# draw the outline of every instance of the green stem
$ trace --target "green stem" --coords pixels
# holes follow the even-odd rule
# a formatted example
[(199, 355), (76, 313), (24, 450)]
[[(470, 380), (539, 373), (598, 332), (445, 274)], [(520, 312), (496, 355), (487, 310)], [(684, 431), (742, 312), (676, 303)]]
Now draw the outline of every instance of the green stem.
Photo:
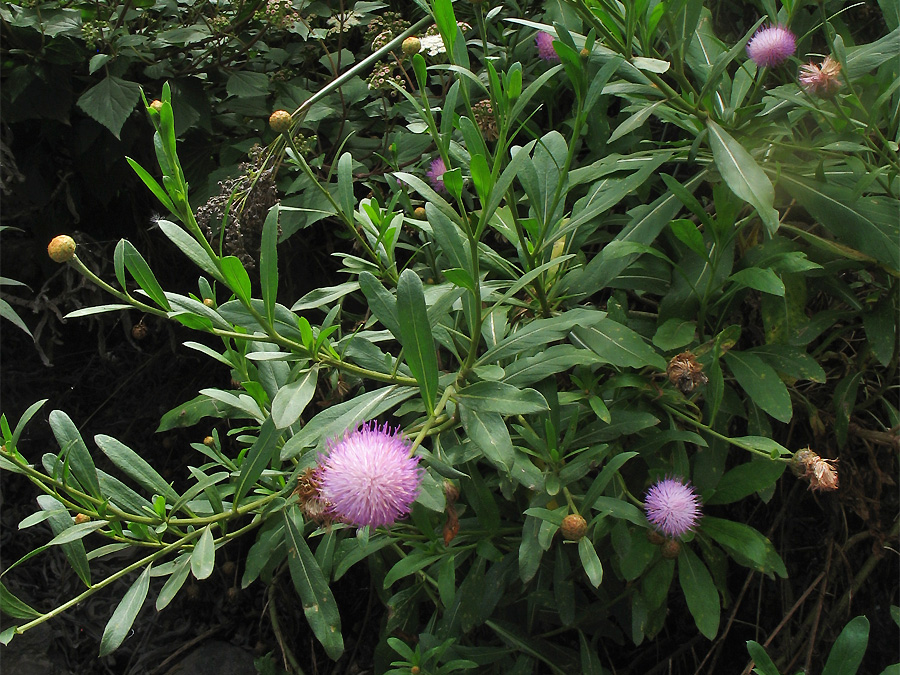
[(773, 461), (780, 461), (786, 463), (790, 463), (791, 459), (782, 457), (774, 458), (767, 452), (758, 449), (731, 437), (726, 436), (697, 420), (668, 405), (663, 406), (670, 413), (687, 422), (696, 428), (701, 429), (718, 439), (757, 455)]

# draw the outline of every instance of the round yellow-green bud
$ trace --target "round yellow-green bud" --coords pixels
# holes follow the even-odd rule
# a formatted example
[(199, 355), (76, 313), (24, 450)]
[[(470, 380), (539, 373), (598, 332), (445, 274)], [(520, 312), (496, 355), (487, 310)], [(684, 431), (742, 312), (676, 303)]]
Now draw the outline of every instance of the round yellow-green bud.
[(661, 548), (661, 553), (664, 558), (671, 559), (677, 558), (681, 551), (681, 544), (678, 540), (670, 539), (664, 542)]
[(586, 48), (582, 48), (579, 53), (579, 55), (582, 60), (586, 60), (590, 55), (590, 51)]
[(203, 300), (203, 304), (208, 307), (212, 308), (215, 307), (215, 301), (211, 298), (204, 298)]
[(160, 100), (156, 99), (151, 102), (149, 107), (154, 110), (158, 112), (160, 111), (163, 105), (163, 104)]
[(82, 524), (90, 521), (92, 519), (88, 515), (81, 513), (75, 514), (74, 520), (75, 524)]
[(584, 537), (587, 531), (587, 524), (584, 518), (578, 514), (569, 514), (564, 519), (560, 528), (564, 539), (571, 541), (577, 541)]
[(284, 110), (277, 110), (270, 115), (269, 124), (272, 129), (273, 130), (278, 133), (282, 133), (287, 131), (291, 128), (292, 119), (290, 113)]
[(75, 255), (76, 244), (73, 238), (67, 235), (58, 235), (48, 244), (48, 254), (53, 261), (60, 263), (66, 262), (72, 259)]
[(426, 212), (425, 208), (420, 206), (415, 208), (414, 213), (414, 217), (417, 219), (422, 220), (426, 219)]
[(421, 50), (421, 41), (416, 37), (412, 36), (405, 39), (402, 43), (401, 48), (404, 54), (408, 56), (411, 56), (417, 53)]
[(213, 437), (211, 436), (206, 436), (203, 441), (203, 444), (208, 447), (212, 447), (215, 445), (215, 441)]

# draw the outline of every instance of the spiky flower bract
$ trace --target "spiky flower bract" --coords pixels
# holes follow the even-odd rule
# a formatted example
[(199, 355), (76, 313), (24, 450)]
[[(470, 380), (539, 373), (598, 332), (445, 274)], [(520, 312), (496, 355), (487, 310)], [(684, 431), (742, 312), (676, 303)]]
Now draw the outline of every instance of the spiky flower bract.
[(694, 529), (701, 515), (699, 498), (690, 483), (675, 477), (668, 477), (659, 481), (650, 488), (645, 498), (645, 510), (648, 520), (658, 531), (671, 538), (678, 537)]
[(553, 47), (553, 39), (551, 35), (545, 32), (540, 32), (536, 35), (535, 40), (539, 57), (543, 60), (550, 62), (559, 62), (560, 58)]
[(447, 194), (448, 191), (443, 181), (443, 175), (447, 170), (446, 166), (442, 158), (437, 158), (432, 161), (429, 169), (426, 173), (432, 188), (437, 192), (443, 194)]
[(770, 67), (779, 65), (788, 59), (794, 52), (796, 48), (796, 38), (791, 31), (781, 26), (768, 26), (759, 30), (751, 39), (746, 48), (749, 58), (759, 67)]
[(328, 510), (336, 519), (358, 526), (388, 526), (408, 514), (411, 506), (418, 495), (423, 472), (418, 466), (419, 457), (410, 457), (411, 444), (398, 430), (392, 431), (386, 424), (380, 427), (374, 421), (327, 443), (328, 455), (321, 460), (318, 478), (320, 496), (328, 505)]

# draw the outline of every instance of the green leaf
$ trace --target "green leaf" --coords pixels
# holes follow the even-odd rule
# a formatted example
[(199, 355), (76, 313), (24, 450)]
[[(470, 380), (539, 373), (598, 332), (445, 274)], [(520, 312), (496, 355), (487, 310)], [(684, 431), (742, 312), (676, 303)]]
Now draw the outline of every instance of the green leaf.
[(397, 300), (381, 283), (376, 277), (369, 272), (365, 271), (359, 275), (360, 288), (367, 300), (369, 308), (378, 320), (399, 340), (401, 336), (399, 321), (397, 315)]
[(160, 229), (192, 262), (206, 273), (218, 280), (224, 282), (224, 278), (205, 249), (189, 234), (175, 223), (161, 219), (156, 222)]
[(115, 651), (122, 643), (129, 633), (134, 622), (143, 605), (149, 590), (151, 565), (148, 565), (143, 572), (132, 585), (117, 606), (105, 628), (101, 639), (99, 656), (103, 657)]
[(339, 612), (334, 598), (326, 580), (302, 534), (302, 520), (297, 505), (293, 505), (283, 512), (286, 528), (286, 541), (289, 547), (288, 558), (290, 573), (295, 589), (300, 597), (305, 616), (316, 637), (323, 646), (331, 659), (338, 660), (344, 651)]
[(769, 179), (747, 150), (716, 123), (709, 118), (707, 125), (709, 132), (709, 140), (715, 163), (726, 183), (736, 195), (754, 207), (771, 235), (777, 230), (779, 225), (779, 215), (774, 206), (774, 189)]
[(277, 298), (278, 282), (278, 269), (277, 248), (279, 209), (277, 205), (269, 210), (263, 226), (260, 249), (260, 261), (259, 265), (261, 293), (268, 323), (272, 325), (274, 321), (274, 310)]
[[(51, 512), (47, 519), (54, 535), (58, 535), (71, 527), (75, 524), (73, 519), (57, 500), (48, 495), (41, 495), (36, 498), (42, 510)], [(83, 542), (79, 540), (74, 540), (60, 545), (74, 571), (87, 587), (91, 587), (90, 568)]]
[(240, 474), (235, 489), (233, 504), (234, 508), (238, 507), (239, 503), (260, 477), (271, 461), (277, 449), (277, 445), (282, 433), (276, 429), (273, 419), (270, 417), (265, 420), (260, 428), (258, 437), (249, 450), (242, 464)]
[(42, 616), (41, 612), (34, 609), (19, 599), (14, 595), (0, 582), (0, 610), (4, 614), (12, 618), (19, 619), (32, 619)]
[(835, 386), (833, 399), (835, 414), (834, 430), (839, 447), (843, 447), (846, 444), (850, 420), (854, 410), (863, 374), (860, 370), (845, 377)]
[(166, 607), (175, 597), (187, 578), (191, 568), (192, 555), (184, 554), (178, 560), (174, 570), (160, 591), (156, 601), (156, 608), (159, 612)]
[(226, 91), (229, 96), (234, 96), (241, 98), (256, 96), (263, 96), (268, 93), (269, 85), (269, 81), (267, 75), (263, 73), (246, 70), (236, 70), (229, 76), (226, 86)]
[(748, 652), (756, 665), (754, 671), (759, 675), (781, 675), (779, 671), (763, 647), (758, 643), (750, 639), (747, 643)]
[(102, 81), (84, 92), (79, 98), (77, 104), (82, 110), (95, 120), (110, 130), (113, 135), (118, 139), (123, 125), (140, 98), (140, 85), (112, 76), (108, 76)]
[(272, 418), (276, 428), (281, 429), (287, 428), (297, 421), (315, 393), (318, 375), (318, 365), (305, 372), (295, 381), (280, 388), (271, 405)]
[(772, 269), (751, 267), (739, 271), (731, 275), (729, 279), (737, 284), (776, 296), (785, 296), (785, 287), (783, 282)]
[(163, 290), (144, 259), (134, 246), (126, 240), (122, 240), (124, 256), (124, 264), (135, 280), (151, 299), (164, 309), (168, 311), (170, 307)]
[(856, 675), (866, 650), (869, 634), (869, 620), (864, 616), (858, 616), (853, 619), (844, 627), (833, 646), (821, 675)]
[(624, 120), (610, 135), (606, 143), (612, 143), (616, 140), (642, 126), (656, 108), (666, 101), (658, 101), (650, 105), (641, 104), (639, 111)]
[(481, 154), (477, 154), (471, 157), (469, 166), (474, 186), (482, 203), (487, 203), (489, 199), (493, 186), (492, 176), (486, 158)]
[(349, 152), (345, 152), (341, 156), (338, 163), (338, 193), (340, 206), (343, 212), (345, 217), (352, 220), (355, 209), (354, 208), (355, 201), (353, 190), (353, 183), (352, 168), (353, 160), (352, 156)]
[(588, 537), (582, 537), (578, 542), (578, 551), (581, 562), (590, 582), (593, 586), (597, 587), (601, 584), (603, 576), (603, 568), (593, 544)]
[(412, 373), (419, 385), (426, 408), (429, 414), (433, 411), (438, 387), (438, 371), (437, 358), (430, 323), (428, 319), (423, 288), (420, 278), (411, 270), (407, 269), (400, 276), (397, 293), (397, 312), (402, 344), (406, 361)]
[(771, 461), (760, 459), (742, 464), (730, 470), (720, 479), (713, 496), (705, 501), (705, 505), (725, 504), (735, 502), (749, 495), (767, 488), (774, 484), (783, 473), (788, 465), (781, 461)]
[(107, 525), (107, 521), (91, 521), (73, 525), (55, 536), (46, 546), (60, 545), (79, 540), (98, 529)]
[(134, 160), (126, 156), (125, 159), (142, 181), (168, 210), (172, 214), (177, 216), (178, 214), (173, 203), (166, 193), (156, 180), (139, 164)]
[(173, 429), (193, 426), (205, 417), (227, 418), (233, 416), (231, 409), (227, 406), (205, 395), (199, 395), (193, 399), (177, 406), (163, 415), (156, 431), (158, 433)]
[(33, 338), (32, 333), (24, 322), (19, 316), (5, 300), (0, 299), (0, 316), (8, 320), (31, 337)]
[(770, 550), (774, 550), (768, 539), (755, 529), (742, 523), (722, 519), (711, 516), (705, 516), (701, 522), (701, 530), (731, 553), (739, 563), (746, 565), (758, 571), (769, 575), (784, 568), (779, 556), (777, 562), (770, 558)]
[(691, 220), (685, 219), (675, 219), (670, 224), (670, 228), (675, 236), (693, 251), (706, 260), (708, 257), (702, 234), (696, 225)]
[(452, 4), (452, 0), (434, 0), (433, 5), (434, 17), (442, 38), (449, 53), (452, 53), (458, 30)]
[(201, 580), (208, 578), (212, 572), (215, 564), (215, 549), (214, 540), (211, 529), (212, 525), (207, 525), (193, 549), (190, 558), (190, 566), (192, 574), (196, 579)]
[(788, 390), (775, 371), (761, 359), (751, 353), (732, 350), (723, 355), (725, 360), (738, 382), (753, 402), (773, 417), (783, 422), (789, 422), (792, 416), (792, 404)]
[(648, 365), (661, 370), (666, 370), (666, 361), (634, 331), (611, 319), (605, 318), (590, 327), (575, 327), (573, 331), (574, 336), (588, 348), (603, 359), (614, 366), (640, 368)]
[(97, 472), (90, 454), (80, 434), (71, 419), (63, 411), (53, 410), (49, 416), (50, 426), (74, 477), (88, 492), (91, 496), (102, 499)]
[(678, 318), (670, 318), (658, 328), (652, 340), (653, 344), (662, 350), (667, 351), (682, 347), (693, 340), (696, 328), (694, 321), (690, 321)]
[(461, 421), (468, 437), (483, 453), (491, 462), (507, 471), (511, 471), (515, 461), (515, 454), (507, 427), (499, 413), (473, 411), (461, 404), (460, 409)]
[(472, 410), (482, 412), (494, 412), (506, 415), (521, 415), (546, 411), (550, 408), (543, 396), (534, 389), (519, 389), (511, 385), (500, 382), (482, 381), (471, 385), (460, 390), (457, 394), (457, 398), (461, 404)]
[(236, 296), (246, 303), (249, 303), (251, 295), (251, 284), (249, 276), (241, 261), (236, 256), (228, 256), (222, 258), (220, 262), (225, 281)]
[(778, 372), (796, 379), (807, 379), (815, 382), (824, 383), (826, 379), (825, 371), (814, 358), (799, 348), (780, 344), (757, 346), (748, 351), (764, 360)]
[(678, 567), (679, 581), (689, 609), (700, 632), (709, 639), (713, 640), (717, 634), (720, 620), (720, 608), (719, 595), (711, 576), (706, 566), (688, 546), (684, 546), (678, 558)]

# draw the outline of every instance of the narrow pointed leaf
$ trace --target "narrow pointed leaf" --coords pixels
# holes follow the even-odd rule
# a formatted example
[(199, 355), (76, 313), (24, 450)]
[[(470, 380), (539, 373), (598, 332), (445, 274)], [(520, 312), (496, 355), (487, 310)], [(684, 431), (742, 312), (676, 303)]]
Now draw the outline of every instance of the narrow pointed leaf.
[(279, 209), (277, 205), (270, 209), (263, 226), (260, 250), (260, 262), (259, 266), (260, 276), (261, 292), (267, 320), (271, 326), (274, 321), (274, 314), (278, 285), (278, 273), (277, 248)]
[(279, 390), (272, 403), (272, 419), (277, 429), (283, 429), (292, 425), (301, 415), (315, 393), (319, 366), (315, 366), (301, 375), (297, 380), (286, 385)]
[(99, 656), (106, 656), (118, 648), (129, 634), (131, 627), (142, 607), (149, 590), (150, 572), (152, 566), (148, 565), (119, 603), (104, 630), (100, 646)]
[(423, 287), (420, 278), (411, 270), (407, 269), (402, 274), (398, 283), (397, 300), (397, 312), (404, 353), (408, 365), (420, 387), (423, 399), (429, 413), (433, 412), (438, 386), (438, 373), (437, 358), (430, 323), (428, 319)]
[(284, 512), (286, 540), (288, 547), (288, 558), (290, 574), (296, 590), (300, 597), (305, 615), (316, 637), (324, 647), (330, 658), (336, 660), (343, 654), (344, 646), (341, 632), (340, 617), (336, 603), (326, 580), (302, 534), (302, 523), (298, 507), (294, 505)]

